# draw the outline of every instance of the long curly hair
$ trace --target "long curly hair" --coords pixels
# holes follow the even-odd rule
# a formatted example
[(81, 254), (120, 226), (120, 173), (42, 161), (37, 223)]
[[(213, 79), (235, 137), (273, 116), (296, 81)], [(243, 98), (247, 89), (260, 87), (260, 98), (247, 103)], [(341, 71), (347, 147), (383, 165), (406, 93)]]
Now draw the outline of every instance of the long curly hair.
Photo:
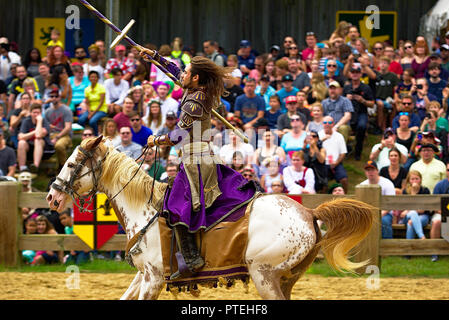
[(192, 77), (198, 74), (199, 78), (198, 85), (206, 89), (206, 101), (207, 105), (218, 106), (220, 101), (220, 97), (227, 94), (224, 84), (224, 79), (231, 79), (232, 68), (228, 68), (217, 66), (213, 61), (208, 58), (200, 56), (194, 56), (191, 61), (191, 73)]

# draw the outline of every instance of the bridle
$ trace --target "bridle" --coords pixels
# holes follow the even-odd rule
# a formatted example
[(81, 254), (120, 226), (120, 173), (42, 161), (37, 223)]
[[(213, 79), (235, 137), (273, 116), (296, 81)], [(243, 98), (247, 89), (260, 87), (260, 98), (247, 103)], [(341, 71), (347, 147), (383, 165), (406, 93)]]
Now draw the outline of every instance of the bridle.
[[(67, 194), (71, 197), (74, 205), (77, 206), (81, 213), (87, 212), (91, 213), (95, 211), (95, 208), (91, 209), (84, 208), (86, 203), (88, 208), (94, 201), (94, 196), (98, 190), (99, 177), (101, 176), (103, 164), (109, 153), (109, 151), (107, 151), (103, 158), (97, 162), (94, 167), (94, 155), (96, 147), (90, 150), (86, 150), (79, 145), (78, 150), (85, 156), (75, 167), (74, 172), (69, 181), (66, 181), (58, 177), (55, 178), (63, 185), (61, 186), (55, 183), (50, 186), (56, 190)], [(74, 182), (92, 173), (92, 184), (93, 186), (90, 192), (86, 195), (80, 195), (74, 188)], [(105, 206), (106, 207), (122, 192), (135, 177), (142, 166), (143, 160), (132, 177), (111, 199), (107, 199)], [(80, 174), (83, 168), (88, 160), (90, 160), (91, 169), (85, 173), (81, 175)], [(149, 147), (146, 145), (142, 153), (136, 161), (146, 154)], [(149, 203), (152, 201), (155, 180), (154, 178)], [(158, 148), (156, 146), (156, 153), (155, 157), (157, 158)], [(155, 176), (159, 168), (156, 166)], [(79, 206), (76, 200), (79, 199)], [(98, 175), (95, 174), (98, 170)]]
[[(91, 212), (95, 211), (95, 208), (91, 210), (84, 207), (87, 203), (87, 208), (92, 204), (94, 200), (93, 196), (97, 193), (98, 189), (99, 178), (102, 172), (102, 166), (109, 153), (110, 152), (106, 152), (105, 156), (94, 165), (94, 159), (95, 147), (91, 150), (87, 150), (79, 146), (78, 149), (84, 156), (84, 157), (75, 167), (73, 174), (68, 181), (66, 181), (56, 176), (56, 178), (62, 185), (54, 183), (50, 186), (55, 190), (66, 193), (72, 198), (73, 204), (79, 208), (80, 212)], [(92, 174), (92, 182), (93, 186), (90, 192), (86, 195), (81, 195), (74, 189), (74, 185), (75, 181), (80, 179), (85, 176), (91, 174)], [(81, 172), (87, 161), (90, 161), (91, 169), (85, 173), (81, 175)], [(79, 206), (77, 200), (75, 199), (79, 199)]]

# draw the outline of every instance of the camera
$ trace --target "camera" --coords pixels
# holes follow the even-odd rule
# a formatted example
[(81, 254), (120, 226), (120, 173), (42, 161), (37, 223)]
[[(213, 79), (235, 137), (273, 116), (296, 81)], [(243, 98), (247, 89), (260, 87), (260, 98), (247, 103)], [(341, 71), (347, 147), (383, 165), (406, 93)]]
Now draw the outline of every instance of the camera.
[(417, 89), (421, 90), (422, 88), (423, 90), (423, 85), (422, 84), (418, 84), (417, 86), (416, 84)]
[(423, 135), (420, 133), (417, 135), (417, 137), (419, 141), (422, 140)]
[(359, 62), (359, 58), (362, 56), (359, 54), (355, 54), (353, 55), (354, 57), (354, 62)]
[(425, 118), (429, 118), (430, 119), (431, 118), (431, 114), (430, 113), (426, 113)]

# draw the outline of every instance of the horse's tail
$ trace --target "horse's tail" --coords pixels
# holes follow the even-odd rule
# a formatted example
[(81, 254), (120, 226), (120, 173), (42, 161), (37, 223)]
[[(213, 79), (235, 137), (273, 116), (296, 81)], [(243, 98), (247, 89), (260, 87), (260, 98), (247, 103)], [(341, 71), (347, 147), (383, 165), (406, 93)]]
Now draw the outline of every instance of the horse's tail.
[(323, 221), (327, 228), (327, 232), (317, 244), (320, 247), (328, 262), (333, 268), (340, 271), (344, 270), (353, 271), (358, 268), (362, 267), (368, 263), (367, 261), (357, 263), (351, 262), (348, 258), (349, 251), (365, 238), (370, 230), (373, 223), (373, 216), (372, 211), (374, 207), (360, 201), (349, 199), (336, 199), (329, 202), (322, 204), (313, 210), (313, 216), (317, 219)]

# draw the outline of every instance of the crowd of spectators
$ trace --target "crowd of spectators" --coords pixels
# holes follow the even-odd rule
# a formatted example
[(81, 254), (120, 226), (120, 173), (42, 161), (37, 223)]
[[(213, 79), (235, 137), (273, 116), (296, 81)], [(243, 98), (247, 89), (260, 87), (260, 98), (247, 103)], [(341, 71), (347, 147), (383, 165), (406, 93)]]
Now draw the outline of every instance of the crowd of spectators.
[[(365, 140), (368, 132), (379, 136), (379, 143), (370, 149), (369, 162), (363, 165), (367, 179), (363, 184), (380, 184), (383, 194), (449, 193), (446, 165), (448, 159), (449, 33), (430, 48), (423, 37), (399, 41), (397, 48), (388, 42), (377, 42), (372, 46), (361, 36), (357, 27), (346, 23), (341, 25), (328, 39), (318, 39), (314, 32), (306, 32), (305, 43), (299, 43), (291, 36), (286, 36), (281, 44), (273, 44), (267, 52), (258, 52), (247, 39), (240, 41), (238, 52), (228, 52), (212, 39), (204, 41), (202, 51), (196, 52), (176, 37), (171, 44), (146, 45), (184, 70), (194, 55), (206, 56), (218, 65), (229, 67), (233, 77), (225, 82), (227, 93), (216, 108), (221, 115), (250, 138), (251, 143), (245, 143), (216, 117), (212, 118), (212, 149), (224, 162), (247, 178), (257, 181), (265, 192), (303, 194), (326, 193), (343, 194), (348, 192), (349, 180), (343, 162), (350, 156), (359, 162), (366, 147)], [(38, 173), (41, 162), (55, 154), (61, 168), (73, 143), (74, 129), (82, 130), (82, 139), (100, 135), (111, 140), (116, 149), (135, 159), (139, 158), (148, 136), (166, 134), (175, 128), (180, 112), (179, 105), (184, 91), (155, 66), (142, 61), (136, 49), (118, 45), (114, 50), (114, 57), (106, 59), (104, 40), (98, 40), (87, 48), (79, 46), (72, 52), (66, 52), (55, 31), (44, 58), (36, 48), (22, 57), (12, 50), (8, 39), (0, 38), (0, 175), (11, 177), (21, 172)], [(407, 225), (407, 237), (425, 237), (421, 228), (432, 222), (431, 238), (440, 238), (441, 213), (435, 212), (406, 211), (402, 212), (383, 212), (383, 237), (392, 237), (391, 224), (400, 221)], [(156, 179), (163, 181), (176, 174), (179, 157), (176, 148), (162, 147), (157, 160), (153, 150), (145, 156), (143, 168), (153, 177), (160, 166)]]

